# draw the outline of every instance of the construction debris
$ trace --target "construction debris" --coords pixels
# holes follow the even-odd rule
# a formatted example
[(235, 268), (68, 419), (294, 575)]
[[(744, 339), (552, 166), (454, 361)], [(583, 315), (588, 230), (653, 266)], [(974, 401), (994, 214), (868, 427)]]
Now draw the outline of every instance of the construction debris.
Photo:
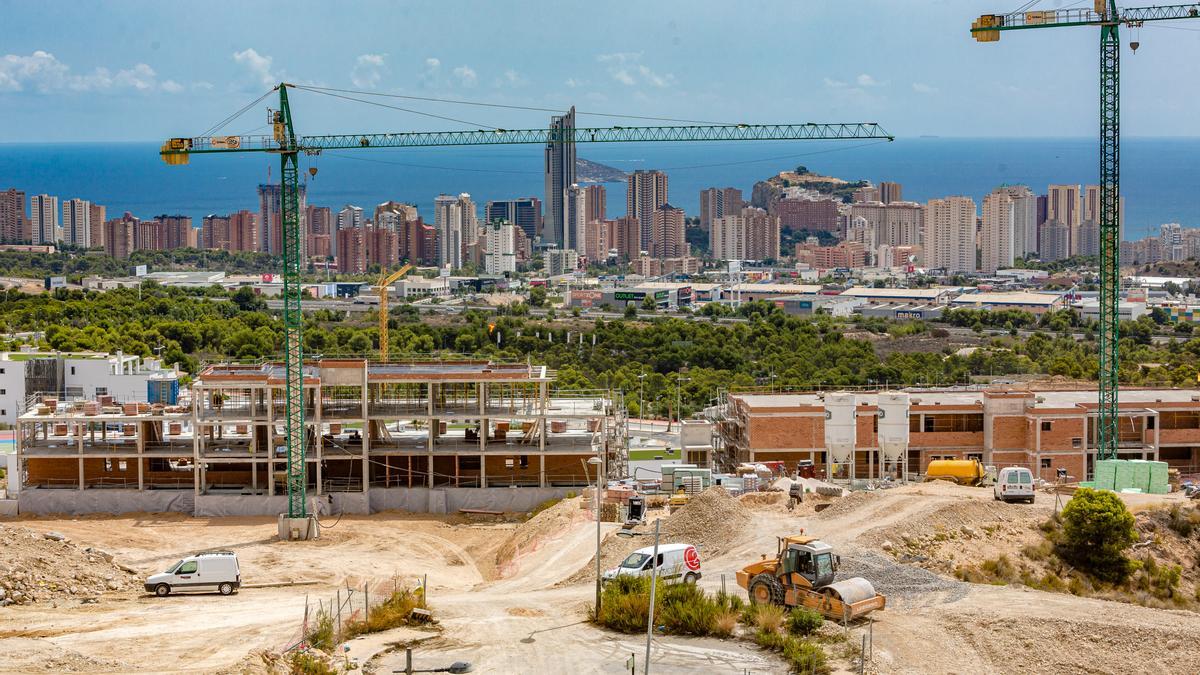
[(81, 547), (70, 542), (64, 535), (53, 532), (42, 534), (27, 529), (3, 526), (0, 530), (0, 549), (5, 553), (0, 559), (0, 606), (20, 605), (51, 600), (66, 600), (93, 601), (105, 593), (134, 591), (140, 587), (140, 579), (114, 563), (112, 554), (90, 547)]

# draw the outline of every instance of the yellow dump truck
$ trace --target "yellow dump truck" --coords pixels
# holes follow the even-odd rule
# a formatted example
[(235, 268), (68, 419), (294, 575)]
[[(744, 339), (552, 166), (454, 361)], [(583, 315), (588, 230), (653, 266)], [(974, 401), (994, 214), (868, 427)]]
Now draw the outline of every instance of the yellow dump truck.
[(984, 484), (986, 477), (986, 472), (982, 463), (974, 459), (968, 460), (934, 460), (929, 463), (925, 475), (925, 481), (940, 480), (954, 482), (961, 485), (976, 486)]
[(738, 585), (747, 590), (751, 602), (775, 604), (788, 607), (803, 606), (820, 612), (829, 619), (850, 621), (876, 610), (883, 610), (886, 604), (886, 596), (876, 593), (870, 581), (860, 577), (835, 581), (840, 559), (829, 545), (812, 537), (798, 535), (779, 538), (776, 558), (770, 559), (764, 554), (763, 559), (747, 566), (736, 573)]

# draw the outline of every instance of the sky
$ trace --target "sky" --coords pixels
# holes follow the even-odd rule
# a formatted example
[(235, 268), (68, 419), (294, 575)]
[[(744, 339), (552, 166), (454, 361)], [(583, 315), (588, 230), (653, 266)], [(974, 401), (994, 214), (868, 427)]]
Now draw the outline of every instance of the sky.
[[(999, 43), (975, 43), (967, 29), (978, 14), (1013, 10), (1021, 2), (994, 0), (653, 0), (647, 1), (499, 0), (269, 2), (210, 0), (203, 2), (48, 0), (0, 0), (0, 142), (139, 141), (199, 135), (282, 80), (313, 86), (513, 105), (723, 122), (878, 122), (895, 135), (987, 137), (1094, 136), (1097, 131), (1098, 30), (1087, 27), (1005, 33)], [(1138, 53), (1122, 50), (1122, 133), (1127, 136), (1195, 136), (1194, 111), (1200, 95), (1200, 20), (1124, 30), (1123, 42), (1140, 41)], [(376, 98), (370, 99), (451, 119), (441, 119), (299, 91), (291, 103), (300, 134), (545, 126), (548, 113)], [(265, 132), (265, 101), (222, 129), (226, 133)], [(1042, 0), (1036, 8), (1073, 7), (1091, 4), (1077, 0)], [(612, 119), (581, 115), (579, 125), (609, 125)]]

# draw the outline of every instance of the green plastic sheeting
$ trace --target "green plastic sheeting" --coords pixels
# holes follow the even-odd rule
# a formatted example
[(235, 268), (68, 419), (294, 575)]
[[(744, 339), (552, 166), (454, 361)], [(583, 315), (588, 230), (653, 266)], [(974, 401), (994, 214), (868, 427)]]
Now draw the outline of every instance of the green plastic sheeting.
[(1115, 491), (1132, 490), (1155, 494), (1165, 494), (1169, 492), (1168, 477), (1168, 465), (1164, 462), (1141, 460), (1100, 460), (1096, 462), (1093, 483), (1096, 489), (1103, 489)]

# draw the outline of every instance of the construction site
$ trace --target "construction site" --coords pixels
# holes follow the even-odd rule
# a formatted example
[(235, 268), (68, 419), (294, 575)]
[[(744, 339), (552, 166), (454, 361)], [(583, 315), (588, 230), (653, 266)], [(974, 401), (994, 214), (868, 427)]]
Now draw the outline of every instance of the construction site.
[[(554, 374), (544, 366), (472, 360), (440, 360), (376, 363), (353, 360), (315, 360), (304, 367), (306, 489), (314, 512), (367, 514), (385, 510), (445, 513), (467, 508), (520, 513), (593, 482), (597, 471), (584, 462), (598, 456), (619, 470), (625, 436), (623, 411), (605, 391), (554, 391)], [(286, 455), (282, 365), (267, 363), (252, 366), (215, 364), (204, 368), (176, 405), (112, 399), (63, 400), (55, 396), (36, 396), (15, 424), (20, 481), (9, 483), (21, 513), (75, 513), (176, 512), (199, 516), (272, 515), (286, 511)]]

